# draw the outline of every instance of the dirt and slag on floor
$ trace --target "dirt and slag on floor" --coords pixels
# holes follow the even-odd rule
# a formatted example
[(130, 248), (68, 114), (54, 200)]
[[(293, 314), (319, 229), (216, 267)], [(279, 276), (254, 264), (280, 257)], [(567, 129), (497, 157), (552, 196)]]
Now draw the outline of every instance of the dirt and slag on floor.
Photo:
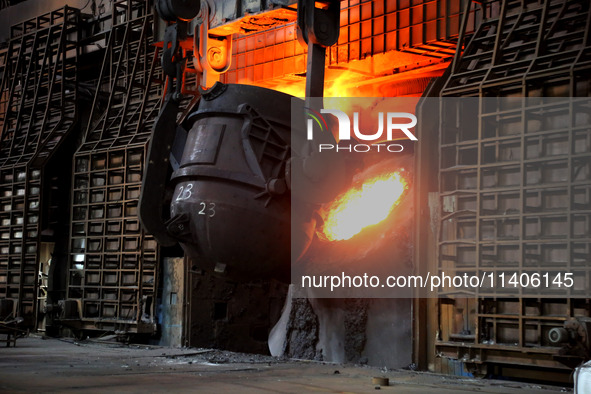
[[(383, 390), (395, 393), (435, 393), (439, 394), (463, 392), (500, 393), (553, 393), (573, 391), (567, 388), (503, 381), (465, 378), (402, 370), (390, 370), (370, 367), (284, 359), (261, 355), (248, 354), (209, 349), (181, 348), (169, 348), (145, 345), (127, 345), (115, 342), (94, 340), (76, 341), (72, 339), (44, 339), (35, 335), (18, 340), (16, 347), (0, 348), (0, 393), (38, 392), (130, 393), (163, 392), (234, 392), (249, 393), (272, 392), (287, 393), (320, 392), (359, 393)], [(375, 383), (386, 380), (373, 378), (387, 378), (388, 386), (381, 386)]]

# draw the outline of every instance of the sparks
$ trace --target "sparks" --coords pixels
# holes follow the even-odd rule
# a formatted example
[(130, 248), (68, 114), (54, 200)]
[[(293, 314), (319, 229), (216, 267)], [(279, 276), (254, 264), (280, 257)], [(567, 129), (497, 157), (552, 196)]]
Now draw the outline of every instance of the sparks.
[(348, 240), (368, 227), (379, 223), (386, 219), (392, 211), (399, 203), (404, 192), (407, 188), (407, 183), (399, 172), (374, 177), (352, 188), (338, 197), (324, 209), (321, 215), (325, 221), (318, 234), (320, 239), (327, 241)]

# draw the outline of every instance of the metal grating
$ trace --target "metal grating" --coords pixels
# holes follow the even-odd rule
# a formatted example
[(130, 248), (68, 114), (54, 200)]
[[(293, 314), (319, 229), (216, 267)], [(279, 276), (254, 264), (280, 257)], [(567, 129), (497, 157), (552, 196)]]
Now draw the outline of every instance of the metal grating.
[[(341, 23), (339, 41), (327, 53), (328, 68), (342, 66), (347, 63), (392, 51), (404, 52), (409, 54), (437, 59), (451, 59), (455, 52), (462, 10), (467, 1), (443, 0), (350, 0), (341, 2)], [(297, 42), (295, 22), (284, 26), (245, 36), (234, 36), (232, 67), (223, 77), (226, 83), (257, 82), (306, 72), (306, 50)], [(482, 15), (476, 10), (471, 10), (468, 32), (474, 31)]]
[[(483, 97), (475, 109), (474, 122), (457, 122), (463, 107), (452, 99), (443, 103), (439, 116), (447, 126), (439, 139), (439, 189), (438, 270), (461, 272), (476, 264), (476, 271), (543, 272), (551, 267), (560, 267), (561, 272), (572, 272), (589, 283), (589, 260), (591, 256), (591, 110), (590, 49), (591, 14), (588, 1), (534, 0), (522, 1), (500, 0), (500, 17), (484, 21), (467, 45), (463, 54), (458, 54), (451, 67), (451, 72), (440, 94), (444, 97)], [(439, 356), (465, 362), (481, 373), (488, 364), (566, 369), (566, 365), (580, 362), (582, 355), (568, 353), (548, 340), (549, 329), (562, 326), (569, 317), (591, 317), (591, 306), (588, 299), (579, 299), (580, 294), (560, 299), (529, 297), (522, 289), (512, 296), (484, 297), (473, 299), (439, 300), (439, 321), (440, 335), (435, 345)]]
[(0, 106), (3, 112), (0, 147), (0, 297), (15, 300), (15, 314), (24, 317), (28, 326), (34, 326), (36, 318), (38, 282), (41, 217), (40, 210), (42, 193), (45, 186), (42, 175), (43, 168), (64, 139), (72, 130), (77, 117), (76, 92), (76, 75), (79, 11), (68, 6), (11, 27), (11, 38), (6, 49), (0, 55), (2, 78), (0, 89)]
[[(486, 20), (479, 27), (473, 38), (467, 44), (465, 50), (453, 65), (453, 71), (442, 92), (442, 96), (473, 96), (482, 91), (485, 96), (503, 96), (518, 95), (528, 97), (546, 97), (559, 96), (563, 97), (586, 96), (589, 82), (585, 75), (590, 54), (588, 40), (588, 4), (584, 1), (545, 1), (530, 0), (524, 1), (501, 1), (499, 18)], [(542, 84), (541, 80), (551, 77)]]
[[(147, 3), (142, 1), (122, 2), (114, 3), (112, 17), (113, 25), (107, 37), (107, 45), (95, 96), (89, 125), (83, 143), (74, 156), (73, 167), (72, 213), (68, 299), (77, 301), (83, 329), (116, 330), (134, 333), (155, 332), (155, 305), (158, 282), (159, 248), (155, 240), (141, 229), (137, 211), (147, 145), (151, 127), (160, 108), (162, 92), (162, 78), (157, 49), (153, 44), (153, 16)], [(79, 323), (78, 316), (66, 316), (74, 319), (72, 325)]]

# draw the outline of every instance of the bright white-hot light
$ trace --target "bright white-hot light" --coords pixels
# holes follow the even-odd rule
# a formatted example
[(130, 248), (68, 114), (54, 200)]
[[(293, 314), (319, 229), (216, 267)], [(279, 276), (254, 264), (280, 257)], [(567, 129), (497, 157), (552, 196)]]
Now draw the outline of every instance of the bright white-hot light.
[(324, 240), (331, 241), (346, 240), (351, 238), (367, 227), (377, 224), (386, 219), (397, 204), (408, 185), (398, 172), (377, 176), (365, 181), (360, 185), (355, 186), (340, 196), (325, 208), (324, 224), (318, 236)]

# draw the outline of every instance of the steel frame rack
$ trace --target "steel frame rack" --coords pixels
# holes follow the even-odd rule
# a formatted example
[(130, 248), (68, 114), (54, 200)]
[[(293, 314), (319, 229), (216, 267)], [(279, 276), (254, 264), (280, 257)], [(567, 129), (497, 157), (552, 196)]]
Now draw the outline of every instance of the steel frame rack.
[(73, 130), (77, 117), (77, 86), (76, 75), (79, 29), (79, 10), (69, 7), (65, 7), (13, 26), (7, 48), (0, 54), (2, 73), (0, 85), (0, 105), (3, 115), (0, 139), (0, 297), (14, 300), (15, 309), (13, 313), (24, 318), (26, 326), (35, 327), (37, 308), (41, 215), (40, 211), (42, 191), (46, 185), (43, 180), (43, 169), (64, 139)]
[(156, 329), (155, 309), (158, 281), (159, 247), (153, 237), (144, 233), (140, 226), (137, 210), (147, 146), (151, 128), (160, 109), (163, 86), (163, 80), (158, 55), (158, 48), (153, 45), (153, 15), (148, 1), (118, 1), (113, 4), (112, 27), (106, 38), (107, 44), (95, 95), (90, 119), (83, 143), (73, 158), (73, 176), (69, 275), (67, 299), (79, 304), (77, 316), (66, 316), (63, 322), (80, 329), (115, 331), (129, 333), (153, 333)]
[[(500, 17), (484, 21), (452, 63), (450, 76), (439, 95), (451, 103), (458, 97), (481, 97), (476, 122), (461, 124), (450, 117), (462, 110), (459, 99), (455, 104), (442, 103), (440, 117), (444, 121), (439, 143), (439, 168), (440, 216), (438, 234), (438, 269), (453, 272), (514, 271), (520, 273), (559, 267), (562, 272), (574, 272), (589, 283), (591, 252), (591, 134), (590, 122), (591, 14), (588, 1), (534, 0), (504, 0), (499, 2)], [(581, 357), (561, 354), (561, 346), (549, 343), (548, 332), (572, 317), (591, 317), (590, 301), (572, 292), (561, 298), (527, 297), (527, 290), (516, 291), (514, 295), (496, 294), (493, 288), (472, 299), (439, 301), (440, 335), (435, 345), (438, 356), (468, 364), (474, 372), (485, 372), (487, 365), (542, 367), (563, 370)], [(462, 316), (463, 325), (454, 324), (454, 316)], [(562, 96), (561, 102), (545, 97)], [(511, 99), (517, 106), (506, 106)]]

